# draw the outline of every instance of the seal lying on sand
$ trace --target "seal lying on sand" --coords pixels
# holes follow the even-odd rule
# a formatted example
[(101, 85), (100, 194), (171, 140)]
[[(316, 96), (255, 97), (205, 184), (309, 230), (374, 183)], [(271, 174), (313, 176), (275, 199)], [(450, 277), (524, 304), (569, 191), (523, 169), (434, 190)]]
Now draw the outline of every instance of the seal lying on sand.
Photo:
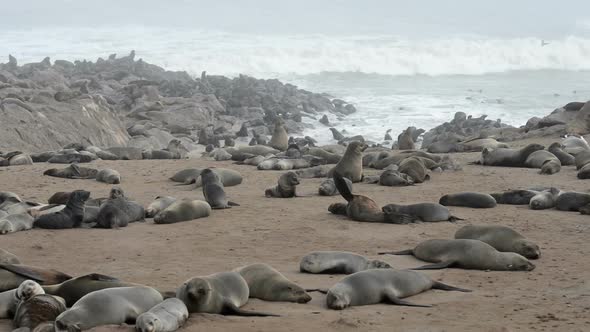
[(20, 261), (17, 256), (5, 250), (0, 248), (0, 264), (20, 264)]
[(96, 181), (103, 182), (109, 184), (118, 184), (121, 182), (121, 178), (120, 174), (116, 170), (110, 169), (101, 169), (96, 175)]
[(192, 220), (209, 216), (211, 212), (211, 207), (207, 202), (198, 200), (182, 199), (181, 200), (177, 200), (169, 206), (154, 216), (154, 222), (157, 224), (167, 224)]
[(512, 190), (499, 193), (495, 193), (489, 194), (494, 198), (498, 204), (521, 205), (528, 205), (533, 197), (539, 193), (537, 191), (527, 190)]
[(98, 172), (98, 170), (90, 168), (78, 166), (77, 164), (72, 164), (67, 167), (63, 169), (57, 169), (55, 168), (46, 170), (43, 174), (44, 175), (55, 177), (74, 179), (95, 179)]
[(525, 162), (527, 159), (533, 152), (545, 149), (541, 144), (530, 144), (521, 149), (510, 149), (506, 148), (488, 149), (487, 148), (482, 151), (481, 160), (475, 163), (487, 166), (521, 167), (525, 167)]
[(62, 229), (79, 227), (82, 223), (84, 218), (84, 208), (85, 202), (90, 198), (90, 192), (83, 190), (76, 190), (71, 193), (64, 209), (58, 212), (42, 215), (34, 223), (34, 227), (50, 229)]
[(392, 268), (389, 264), (379, 260), (370, 260), (363, 256), (349, 252), (327, 251), (315, 251), (308, 254), (301, 259), (300, 266), (300, 272), (303, 272), (315, 274), (350, 274), (370, 269), (387, 268)]
[(541, 169), (540, 174), (546, 174), (550, 175), (559, 172), (561, 169), (561, 163), (559, 159), (555, 155), (548, 151), (544, 150), (539, 150), (530, 154), (527, 158), (525, 162), (525, 166), (531, 168), (537, 168)]
[(442, 196), (439, 201), (439, 204), (446, 206), (460, 206), (474, 208), (492, 208), (496, 206), (497, 202), (491, 195), (482, 193), (470, 192), (460, 192), (462, 193), (449, 194)]
[(277, 301), (301, 303), (306, 303), (311, 300), (311, 296), (302, 288), (289, 280), (281, 273), (267, 264), (261, 263), (256, 263), (233, 270), (239, 273), (246, 281), (249, 286), (249, 298), (256, 298), (267, 301)]
[(432, 280), (429, 276), (419, 272), (407, 270), (379, 269), (372, 269), (355, 273), (344, 278), (328, 290), (326, 300), (328, 308), (336, 310), (341, 310), (351, 306), (358, 306), (382, 303), (419, 307), (430, 307), (430, 305), (422, 305), (416, 304), (403, 300), (403, 298), (409, 297), (423, 292), (430, 289), (439, 289), (449, 291), (471, 292), (469, 290), (455, 287)]
[(65, 301), (61, 298), (52, 295), (44, 294), (39, 294), (25, 301), (21, 301), (16, 310), (12, 325), (16, 328), (27, 328), (34, 331), (36, 327), (43, 323), (53, 321), (62, 313), (66, 310)]
[(379, 176), (379, 184), (383, 186), (409, 186), (414, 184), (414, 179), (408, 175), (394, 170), (386, 170)]
[[(339, 193), (337, 189), (333, 179), (329, 178), (330, 179), (325, 179), (320, 185), (319, 189), (318, 190), (318, 194), (321, 196), (331, 196), (338, 195)], [(352, 183), (348, 178), (344, 178), (344, 180), (351, 191), (352, 189)]]
[(207, 313), (227, 315), (250, 316), (277, 316), (272, 314), (249, 311), (245, 311), (239, 308), (247, 303), (249, 296), (249, 288), (245, 279), (238, 272), (223, 272), (205, 276), (192, 278), (183, 283), (178, 289), (176, 297), (185, 303), (190, 313)]
[(484, 242), (478, 240), (464, 239), (445, 240), (441, 239), (426, 240), (413, 249), (396, 252), (385, 252), (379, 254), (412, 255), (421, 260), (434, 263), (430, 265), (414, 268), (414, 270), (439, 269), (454, 267), (465, 269), (504, 271), (532, 271), (536, 266), (519, 254), (510, 252), (499, 252), (495, 248)]
[(96, 220), (95, 228), (114, 228), (125, 227), (130, 223), (138, 221), (144, 221), (145, 215), (145, 211), (142, 205), (128, 199), (125, 195), (123, 190), (119, 186), (114, 186), (110, 192), (109, 199), (100, 206)]
[(556, 205), (555, 206), (557, 210), (566, 211), (579, 211), (583, 207), (590, 204), (590, 194), (586, 193), (576, 192), (566, 192), (561, 194), (560, 194), (556, 201)]
[(540, 250), (539, 246), (528, 240), (518, 232), (508, 227), (492, 225), (470, 225), (460, 228), (455, 234), (455, 239), (468, 239), (479, 240), (490, 245), (500, 252), (512, 252), (517, 253), (529, 259), (538, 259), (540, 256)]
[(291, 198), (297, 196), (296, 191), (296, 186), (300, 184), (299, 180), (296, 174), (290, 171), (281, 175), (279, 178), (277, 186), (265, 190), (265, 196), (271, 198), (269, 197), (282, 198)]
[(149, 311), (142, 314), (137, 318), (135, 325), (136, 332), (174, 332), (184, 325), (184, 323), (188, 320), (189, 314), (186, 305), (180, 300), (176, 298), (169, 298), (164, 301), (151, 308)]
[(27, 230), (31, 229), (33, 227), (34, 219), (29, 213), (22, 213), (20, 214), (11, 214), (4, 217), (0, 219), (0, 234), (4, 234)]
[(0, 264), (0, 291), (4, 291), (18, 288), (23, 282), (29, 279), (35, 281), (40, 284), (52, 284), (59, 283), (71, 279), (71, 276), (58, 271), (30, 266), (17, 264)]
[(382, 209), (386, 220), (393, 216), (395, 219), (400, 214), (411, 216), (413, 221), (432, 222), (448, 221), (453, 222), (463, 219), (451, 215), (449, 209), (440, 204), (434, 203), (420, 203), (408, 205), (391, 204), (385, 205)]

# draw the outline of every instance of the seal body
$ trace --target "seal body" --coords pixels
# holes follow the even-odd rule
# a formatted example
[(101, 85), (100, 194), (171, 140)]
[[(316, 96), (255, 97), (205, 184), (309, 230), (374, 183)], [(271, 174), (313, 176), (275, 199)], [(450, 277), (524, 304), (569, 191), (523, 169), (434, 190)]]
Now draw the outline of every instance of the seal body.
[(469, 290), (463, 289), (437, 282), (431, 279), (426, 275), (415, 271), (407, 270), (379, 269), (372, 269), (355, 273), (344, 278), (328, 290), (326, 300), (328, 308), (336, 310), (340, 310), (352, 306), (359, 306), (382, 303), (389, 303), (398, 305), (402, 305), (424, 307), (429, 307), (429, 305), (418, 305), (401, 299), (418, 294), (430, 289), (436, 289), (468, 292)]
[(579, 211), (579, 209), (589, 204), (590, 204), (590, 194), (578, 192), (566, 192), (561, 194), (560, 194), (556, 201), (556, 205), (555, 206), (557, 210), (566, 211)]
[(352, 181), (353, 183), (360, 182), (362, 178), (363, 169), (362, 164), (362, 152), (368, 147), (363, 143), (354, 141), (350, 143), (347, 147), (346, 151), (343, 156), (340, 160), (328, 175), (331, 176), (336, 172), (340, 174), (344, 177)]
[(204, 169), (201, 173), (202, 184), (203, 184), (202, 190), (206, 201), (208, 202), (212, 209), (223, 209), (230, 208), (233, 204), (234, 206), (238, 204), (236, 204), (227, 200), (223, 185), (218, 175), (210, 169)]
[(6, 319), (13, 318), (20, 300), (16, 296), (16, 289), (9, 290), (0, 292), (0, 319)]
[(501, 193), (495, 193), (489, 194), (494, 198), (498, 204), (521, 205), (528, 205), (533, 197), (539, 193), (537, 191), (529, 190), (511, 190)]
[(421, 183), (429, 179), (430, 177), (428, 174), (427, 168), (422, 160), (417, 157), (410, 157), (405, 159), (400, 162), (398, 172), (406, 174), (411, 177), (414, 183)]
[(184, 325), (184, 323), (188, 320), (189, 314), (186, 305), (180, 300), (176, 298), (169, 298), (151, 308), (149, 311), (142, 314), (137, 318), (135, 325), (136, 332), (174, 332)]
[(153, 202), (145, 209), (145, 216), (148, 218), (152, 218), (156, 215), (161, 211), (165, 209), (169, 206), (176, 201), (176, 198), (169, 196), (157, 196)]
[(75, 228), (80, 226), (84, 218), (84, 210), (85, 202), (90, 198), (90, 192), (83, 190), (76, 190), (71, 193), (64, 209), (58, 212), (42, 215), (34, 223), (34, 227), (52, 229), (56, 229)]
[(556, 142), (549, 146), (548, 151), (550, 152), (558, 158), (563, 166), (566, 166), (575, 165), (575, 157), (568, 153), (563, 150), (563, 146), (560, 143)]
[(76, 330), (80, 331), (103, 325), (117, 325), (136, 320), (138, 316), (155, 306), (163, 301), (162, 295), (153, 288), (142, 286), (128, 287), (112, 288), (100, 290), (90, 293), (83, 297), (78, 301), (69, 309), (60, 314), (55, 321), (55, 326), (56, 332)]
[(20, 264), (20, 261), (17, 256), (5, 250), (0, 248), (0, 264)]
[(211, 206), (206, 202), (198, 200), (182, 199), (176, 201), (160, 212), (154, 217), (154, 222), (157, 224), (167, 224), (185, 221), (192, 220), (209, 216), (211, 212)]
[(97, 215), (95, 228), (114, 228), (125, 227), (130, 223), (138, 221), (144, 221), (145, 213), (144, 207), (135, 202), (128, 199), (125, 195), (123, 190), (119, 187), (116, 186), (111, 189), (109, 199), (101, 205)]
[(425, 222), (455, 221), (460, 218), (452, 216), (448, 208), (440, 204), (434, 203), (419, 203), (417, 204), (404, 205), (392, 204), (385, 205), (382, 209), (386, 216), (398, 214), (402, 214), (409, 215), (420, 221)]
[(120, 184), (121, 180), (121, 178), (120, 174), (116, 170), (110, 169), (101, 169), (96, 175), (96, 181), (103, 182), (109, 184)]
[[(338, 195), (339, 193), (337, 189), (333, 179), (325, 179), (320, 185), (318, 192), (320, 196), (331, 196)], [(344, 178), (344, 180), (351, 191), (352, 189), (352, 183), (348, 178)]]
[(171, 181), (183, 183), (187, 182), (190, 179), (195, 179), (200, 176), (200, 174), (202, 170), (200, 169), (193, 168), (189, 169), (186, 169), (179, 171), (173, 175), (170, 179)]
[(539, 150), (530, 154), (527, 158), (525, 162), (525, 166), (532, 168), (539, 168), (541, 169), (540, 173), (549, 175), (557, 173), (561, 170), (561, 163), (559, 159), (554, 155), (550, 152), (545, 150)]
[(409, 186), (414, 184), (414, 179), (408, 175), (395, 170), (386, 170), (379, 176), (379, 184), (383, 186)]
[(488, 166), (520, 167), (525, 167), (525, 163), (530, 154), (536, 151), (543, 150), (544, 146), (537, 144), (530, 144), (521, 149), (510, 149), (506, 148), (488, 149), (483, 149), (481, 157), (481, 164)]
[(561, 193), (560, 189), (554, 188), (550, 188), (539, 192), (534, 196), (531, 199), (529, 203), (529, 207), (534, 210), (538, 210), (549, 209), (555, 207), (558, 198)]
[(13, 321), (13, 326), (16, 328), (28, 328), (32, 330), (36, 328), (39, 325), (45, 322), (52, 322), (62, 313), (66, 310), (65, 301), (61, 298), (52, 295), (40, 294), (32, 297), (26, 300), (21, 301), (17, 307)]
[(278, 150), (283, 151), (287, 150), (288, 146), (288, 135), (281, 121), (276, 121), (274, 129), (273, 134), (269, 143), (269, 145), (273, 148)]
[(11, 214), (4, 217), (0, 219), (0, 234), (5, 234), (10, 233), (32, 229), (33, 225), (34, 219), (29, 213), (21, 213), (19, 214)]
[(500, 252), (512, 252), (517, 253), (529, 259), (538, 259), (541, 253), (538, 245), (528, 240), (518, 232), (508, 227), (492, 225), (470, 225), (460, 228), (455, 234), (455, 239), (469, 239), (478, 240), (486, 243), (493, 247)]
[(309, 253), (303, 257), (300, 263), (300, 271), (303, 272), (317, 274), (350, 274), (370, 269), (387, 268), (391, 268), (390, 264), (377, 260), (370, 260), (363, 256), (349, 252), (327, 251), (317, 251)]
[[(231, 169), (219, 168), (212, 168), (211, 170), (218, 175), (219, 178), (224, 187), (236, 186), (242, 183), (243, 178), (241, 174), (237, 171)], [(203, 184), (201, 175), (197, 177), (189, 180), (184, 184), (195, 183), (196, 188), (200, 188)]]
[(256, 298), (267, 301), (280, 301), (287, 302), (306, 303), (311, 300), (311, 296), (302, 288), (286, 278), (285, 276), (268, 264), (256, 263), (233, 270), (240, 274), (248, 284), (250, 298)]
[(296, 196), (296, 186), (300, 184), (298, 177), (294, 172), (290, 171), (281, 175), (279, 178), (277, 186), (265, 190), (265, 196), (271, 198), (269, 197), (282, 198), (291, 198)]
[(71, 276), (58, 271), (31, 266), (18, 264), (0, 264), (0, 291), (10, 290), (18, 288), (23, 282), (30, 279), (41, 284), (50, 284), (59, 283), (71, 279)]
[(482, 193), (470, 192), (462, 192), (460, 193), (450, 194), (442, 196), (439, 201), (439, 204), (446, 206), (460, 206), (474, 208), (492, 208), (496, 206), (497, 202), (491, 195)]
[(42, 174), (48, 176), (64, 178), (71, 179), (94, 179), (99, 171), (91, 168), (82, 167), (75, 164), (72, 164), (67, 167), (63, 169), (51, 169), (47, 170)]

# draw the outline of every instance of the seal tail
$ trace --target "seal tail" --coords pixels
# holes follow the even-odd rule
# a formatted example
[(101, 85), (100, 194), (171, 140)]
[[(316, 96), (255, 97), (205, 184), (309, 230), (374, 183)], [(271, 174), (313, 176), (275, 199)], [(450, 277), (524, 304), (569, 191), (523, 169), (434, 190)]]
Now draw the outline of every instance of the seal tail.
[(466, 289), (461, 288), (449, 285), (436, 281), (435, 281), (432, 287), (434, 289), (438, 289), (448, 291), (453, 291), (468, 292), (472, 292), (472, 290)]
[(378, 255), (413, 255), (413, 249), (406, 249), (408, 250), (396, 251), (382, 252), (378, 252)]
[(336, 187), (339, 192), (344, 199), (348, 201), (351, 201), (354, 197), (350, 189), (346, 183), (346, 182), (341, 174), (335, 171), (333, 174), (333, 179)]

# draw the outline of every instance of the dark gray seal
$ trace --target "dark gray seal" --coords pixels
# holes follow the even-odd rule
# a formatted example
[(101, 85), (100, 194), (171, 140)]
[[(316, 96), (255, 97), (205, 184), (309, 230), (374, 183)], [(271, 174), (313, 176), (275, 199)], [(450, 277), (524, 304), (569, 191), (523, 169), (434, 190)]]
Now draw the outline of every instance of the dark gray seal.
[(96, 220), (95, 228), (114, 228), (125, 227), (130, 223), (138, 221), (145, 221), (145, 211), (142, 205), (130, 200), (126, 197), (121, 187), (114, 186), (111, 190), (107, 201), (100, 206)]
[(13, 326), (16, 328), (26, 328), (33, 330), (39, 325), (45, 322), (49, 322), (53, 321), (62, 313), (66, 310), (66, 305), (63, 299), (52, 295), (44, 294), (38, 294), (27, 300), (20, 302), (16, 310), (13, 320)]
[(208, 202), (212, 209), (222, 209), (231, 208), (231, 206), (239, 206), (239, 204), (232, 202), (227, 200), (226, 195), (224, 190), (224, 186), (219, 176), (211, 169), (207, 168), (201, 172), (201, 177), (203, 186), (202, 189), (203, 195), (206, 201)]
[(460, 192), (462, 193), (449, 194), (442, 196), (439, 201), (439, 204), (446, 206), (458, 206), (474, 208), (491, 208), (495, 207), (497, 203), (495, 199), (491, 195), (482, 193), (472, 192)]
[(536, 151), (543, 150), (544, 146), (537, 144), (530, 144), (521, 149), (511, 149), (505, 148), (489, 149), (485, 148), (482, 152), (481, 159), (479, 163), (483, 165), (490, 166), (517, 167), (525, 167), (525, 162), (529, 156), (531, 154)]
[(42, 285), (58, 283), (71, 279), (71, 276), (58, 271), (31, 266), (18, 264), (0, 264), (0, 292), (17, 288), (25, 281), (30, 279)]
[(48, 176), (64, 178), (73, 179), (95, 179), (98, 172), (98, 170), (79, 166), (76, 164), (72, 164), (67, 167), (63, 169), (54, 169), (56, 168), (46, 170), (43, 174)]
[(411, 216), (413, 221), (430, 222), (434, 222), (447, 221), (454, 222), (462, 219), (452, 215), (446, 207), (440, 204), (434, 203), (419, 203), (417, 204), (404, 205), (396, 204), (391, 204), (385, 205), (382, 209), (386, 220), (392, 216), (395, 218), (400, 214)]
[(386, 170), (379, 176), (379, 184), (383, 186), (409, 186), (414, 184), (413, 178), (406, 174), (400, 172), (396, 170)]
[(83, 190), (76, 190), (71, 193), (64, 209), (58, 212), (42, 215), (34, 222), (33, 226), (38, 228), (53, 229), (63, 229), (80, 227), (84, 218), (84, 212), (85, 202), (90, 198), (90, 192)]
[(184, 302), (176, 298), (168, 298), (150, 309), (149, 311), (142, 314), (137, 318), (135, 325), (136, 332), (174, 332), (184, 325), (189, 316), (188, 310)]
[(579, 211), (583, 207), (590, 204), (590, 194), (586, 193), (576, 192), (566, 192), (561, 194), (560, 194), (556, 201), (556, 205), (555, 206), (557, 210), (566, 211)]
[[(318, 190), (318, 194), (321, 196), (331, 196), (338, 195), (339, 193), (337, 189), (333, 179), (329, 178), (322, 181)], [(344, 180), (351, 191), (352, 189), (352, 183), (348, 178), (344, 178)]]
[(495, 193), (489, 194), (494, 198), (498, 204), (521, 205), (528, 205), (533, 197), (539, 193), (537, 191), (529, 190), (510, 190), (500, 193)]
[(370, 269), (387, 268), (393, 268), (388, 263), (378, 260), (371, 260), (363, 256), (350, 252), (328, 251), (314, 251), (303, 257), (300, 262), (300, 272), (316, 274), (350, 274)]
[(508, 227), (495, 225), (468, 225), (459, 229), (455, 234), (454, 239), (468, 239), (479, 240), (488, 244), (501, 252), (512, 252), (517, 253), (529, 259), (538, 259), (541, 254), (539, 246), (528, 240), (522, 235), (516, 231)]

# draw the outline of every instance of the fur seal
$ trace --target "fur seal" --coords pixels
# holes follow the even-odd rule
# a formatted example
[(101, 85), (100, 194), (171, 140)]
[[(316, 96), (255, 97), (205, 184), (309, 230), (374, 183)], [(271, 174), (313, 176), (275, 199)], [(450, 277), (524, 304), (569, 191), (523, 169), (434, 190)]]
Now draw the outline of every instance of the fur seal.
[[(318, 192), (320, 196), (331, 196), (338, 195), (339, 193), (337, 189), (333, 179), (329, 178), (323, 181), (320, 185)], [(348, 178), (344, 178), (344, 180), (349, 188), (351, 191), (352, 189), (352, 183)]]
[(211, 206), (206, 202), (198, 200), (183, 199), (177, 200), (169, 206), (154, 216), (154, 222), (157, 224), (167, 224), (185, 221), (192, 220), (209, 216), (211, 212)]
[(524, 167), (527, 159), (533, 152), (545, 149), (541, 144), (530, 144), (525, 147), (518, 149), (501, 148), (493, 149), (483, 149), (480, 162), (478, 163), (487, 166), (522, 167)]
[(585, 150), (575, 155), (575, 161), (576, 169), (578, 170), (582, 169), (584, 166), (590, 163), (590, 150)]
[(312, 167), (309, 168), (296, 170), (295, 172), (299, 178), (324, 178), (328, 176), (328, 174), (332, 168), (332, 166), (326, 165), (322, 165), (318, 166)]
[(439, 204), (446, 206), (458, 206), (474, 208), (492, 208), (496, 206), (497, 202), (491, 195), (482, 193), (472, 192), (460, 192), (462, 193), (449, 194), (442, 196), (439, 201)]
[(139, 332), (174, 332), (184, 325), (189, 316), (188, 310), (184, 302), (176, 298), (169, 298), (153, 307), (148, 311), (140, 315), (136, 318), (135, 329)]
[(559, 172), (561, 169), (561, 163), (559, 159), (554, 155), (550, 152), (546, 150), (539, 150), (530, 154), (527, 158), (525, 162), (525, 166), (531, 168), (537, 168), (541, 169), (540, 174), (546, 174), (550, 175)]
[(557, 157), (560, 161), (562, 166), (566, 166), (575, 165), (575, 157), (568, 153), (563, 150), (563, 146), (558, 142), (555, 142), (549, 146), (547, 150)]
[(317, 166), (327, 163), (325, 160), (319, 158), (306, 156), (306, 158), (290, 159), (278, 159), (276, 163), (273, 164), (272, 169), (275, 170), (288, 170), (306, 168)]
[(430, 175), (428, 173), (427, 168), (422, 160), (417, 157), (410, 157), (405, 159), (400, 162), (398, 172), (406, 174), (413, 179), (414, 183), (422, 183), (425, 181), (430, 179)]
[(48, 322), (52, 322), (62, 313), (66, 310), (65, 301), (61, 298), (52, 295), (44, 294), (40, 294), (34, 296), (29, 299), (20, 302), (16, 310), (13, 320), (13, 326), (16, 328), (26, 328), (33, 330), (42, 323)]
[(533, 197), (539, 193), (531, 190), (511, 190), (500, 193), (495, 193), (489, 194), (494, 198), (498, 204), (523, 205), (528, 205)]
[[(243, 178), (241, 174), (237, 171), (231, 169), (221, 168), (209, 168), (219, 176), (220, 180), (224, 187), (236, 186), (242, 183)], [(202, 187), (202, 176), (197, 176), (199, 177), (188, 179), (184, 184), (190, 184), (194, 183), (196, 188)]]
[(145, 211), (142, 205), (128, 199), (125, 195), (123, 189), (117, 186), (111, 188), (108, 200), (101, 205), (96, 220), (95, 228), (114, 228), (125, 227), (130, 223), (138, 221), (145, 221)]
[(290, 171), (281, 175), (278, 180), (277, 186), (265, 190), (265, 196), (269, 198), (271, 197), (280, 198), (289, 198), (296, 197), (296, 186), (300, 184), (298, 177), (295, 173)]
[(462, 219), (452, 215), (446, 207), (440, 204), (434, 203), (420, 203), (416, 204), (405, 205), (393, 204), (385, 205), (382, 209), (386, 220), (393, 216), (395, 219), (400, 214), (411, 216), (413, 221), (430, 222), (434, 222), (447, 221), (454, 222)]
[(58, 271), (30, 266), (17, 264), (0, 264), (0, 291), (4, 291), (18, 288), (21, 284), (23, 282), (29, 279), (35, 281), (40, 284), (56, 284), (71, 279), (71, 276)]
[(157, 196), (153, 202), (149, 204), (149, 205), (145, 210), (145, 216), (148, 218), (152, 218), (160, 212), (167, 208), (168, 207), (177, 200), (176, 199), (176, 198), (169, 196)]
[(0, 234), (4, 234), (27, 230), (31, 229), (33, 227), (34, 219), (29, 213), (21, 213), (19, 214), (11, 214), (4, 217), (0, 219)]
[(69, 309), (58, 316), (55, 321), (55, 326), (56, 332), (67, 331), (80, 331), (103, 325), (117, 325), (135, 321), (137, 317), (163, 301), (162, 295), (156, 290), (152, 288), (143, 286), (136, 286), (134, 287), (126, 287), (103, 289), (87, 294), (78, 301)]
[(414, 150), (415, 146), (412, 133), (413, 133), (413, 131), (412, 127), (409, 127), (401, 133), (398, 137), (398, 148), (401, 150)]
[(169, 178), (170, 180), (175, 182), (186, 183), (191, 179), (195, 179), (199, 177), (202, 170), (194, 168), (189, 168), (191, 169), (186, 169), (179, 171)]
[[(374, 200), (368, 197), (361, 195), (353, 195), (346, 183), (343, 176), (337, 172), (334, 172), (333, 178), (337, 189), (343, 198), (348, 202), (346, 206), (346, 215), (353, 220), (363, 222), (376, 222), (400, 224), (411, 223), (414, 219), (408, 215), (392, 213), (386, 220), (384, 213)], [(334, 214), (340, 214), (342, 210), (342, 205), (336, 205), (334, 211), (338, 211)], [(329, 209), (333, 214), (332, 209), (333, 205), (331, 205)]]
[(79, 166), (76, 164), (72, 164), (67, 167), (63, 169), (57, 169), (55, 168), (46, 170), (43, 174), (48, 176), (64, 178), (73, 179), (93, 179), (97, 176), (98, 170)]
[(306, 150), (304, 154), (314, 156), (322, 159), (326, 161), (327, 164), (337, 164), (340, 160), (342, 156), (339, 154), (330, 152), (319, 147), (312, 147)]
[(213, 171), (208, 168), (201, 171), (201, 177), (203, 185), (202, 188), (203, 195), (205, 199), (212, 209), (222, 209), (231, 208), (231, 206), (239, 206), (239, 204), (232, 202), (227, 200), (223, 185), (221, 181), (219, 176)]
[(532, 197), (529, 203), (529, 207), (534, 210), (538, 210), (549, 209), (555, 207), (557, 199), (561, 192), (558, 188), (551, 188), (539, 192), (534, 196)]
[(83, 190), (76, 190), (71, 193), (64, 209), (58, 212), (42, 215), (35, 221), (33, 225), (38, 228), (55, 229), (75, 228), (80, 226), (82, 224), (84, 217), (84, 210), (85, 202), (90, 198), (90, 192)]
[(392, 268), (389, 264), (379, 260), (370, 260), (363, 256), (350, 252), (328, 251), (314, 251), (303, 257), (300, 262), (300, 272), (316, 274), (350, 274), (370, 269), (388, 268)]
[(555, 206), (557, 210), (566, 211), (579, 211), (579, 209), (589, 204), (590, 204), (590, 194), (586, 193), (576, 192), (566, 192), (559, 195), (556, 201)]
[(409, 186), (414, 184), (414, 179), (408, 175), (395, 170), (384, 170), (379, 177), (379, 184), (383, 186)]
[(508, 144), (498, 142), (495, 138), (477, 138), (470, 140), (464, 141), (457, 144), (458, 152), (479, 152), (486, 148), (490, 149), (503, 148), (509, 148)]
[(274, 130), (270, 141), (268, 145), (280, 151), (285, 151), (288, 147), (288, 142), (289, 138), (282, 121), (279, 120), (275, 122)]
[(6, 319), (13, 318), (16, 311), (18, 305), (20, 301), (16, 297), (16, 289), (11, 289), (11, 290), (0, 292), (0, 319)]
[(71, 192), (55, 192), (48, 200), (48, 204), (52, 204), (65, 205), (67, 202), (71, 194)]
[(245, 311), (240, 308), (247, 303), (249, 296), (249, 288), (245, 279), (238, 272), (222, 272), (206, 276), (195, 277), (188, 280), (181, 285), (177, 291), (176, 297), (185, 303), (190, 313), (206, 313), (227, 315), (250, 316), (278, 316), (272, 314), (257, 312)]
[(0, 264), (20, 264), (20, 261), (17, 256), (5, 250), (0, 248)]
[(396, 252), (387, 252), (379, 254), (412, 255), (421, 260), (433, 263), (436, 263), (416, 268), (413, 270), (440, 269), (455, 267), (465, 269), (505, 271), (532, 271), (536, 266), (519, 254), (511, 252), (500, 252), (488, 244), (479, 240), (465, 239), (455, 239), (451, 240), (443, 239), (433, 239), (422, 242), (413, 249)]
[(289, 280), (282, 274), (268, 264), (256, 263), (233, 270), (239, 273), (247, 283), (249, 288), (249, 297), (260, 299), (266, 301), (276, 301), (302, 303), (306, 303), (311, 300), (311, 296), (302, 288)]
[(101, 182), (103, 182), (109, 184), (120, 184), (121, 180), (121, 178), (120, 174), (116, 170), (110, 169), (101, 169), (96, 175), (96, 181)]
[(367, 145), (363, 143), (354, 141), (350, 143), (347, 147), (346, 151), (341, 159), (331, 171), (328, 175), (330, 177), (336, 172), (349, 179), (354, 183), (362, 181), (363, 171), (362, 162), (363, 152), (367, 147)]
[(15, 294), (16, 298), (20, 301), (26, 301), (35, 296), (41, 294), (45, 294), (44, 290), (41, 285), (36, 282), (32, 280), (26, 280), (21, 283), (17, 289)]
[(453, 291), (470, 292), (470, 290), (460, 288), (452, 286), (433, 280), (428, 276), (419, 272), (408, 270), (380, 269), (372, 269), (355, 273), (345, 277), (328, 290), (326, 300), (328, 308), (336, 310), (341, 310), (351, 306), (358, 306), (382, 303), (419, 307), (430, 307), (430, 305), (420, 305), (409, 302), (403, 299), (423, 292), (430, 289), (438, 289), (448, 291)]
[(64, 150), (54, 154), (47, 162), (50, 163), (66, 164), (77, 163), (86, 163), (90, 162), (96, 158), (96, 156), (92, 156), (88, 154), (79, 153), (75, 150), (71, 152)]
[(528, 259), (538, 259), (541, 254), (539, 246), (528, 240), (518, 232), (508, 227), (493, 225), (468, 225), (459, 229), (455, 234), (454, 239), (467, 239), (478, 240), (486, 243), (493, 247), (500, 252), (510, 252), (517, 253)]
[(329, 205), (328, 210), (330, 212), (333, 214), (347, 216), (347, 204), (343, 203), (333, 203)]

